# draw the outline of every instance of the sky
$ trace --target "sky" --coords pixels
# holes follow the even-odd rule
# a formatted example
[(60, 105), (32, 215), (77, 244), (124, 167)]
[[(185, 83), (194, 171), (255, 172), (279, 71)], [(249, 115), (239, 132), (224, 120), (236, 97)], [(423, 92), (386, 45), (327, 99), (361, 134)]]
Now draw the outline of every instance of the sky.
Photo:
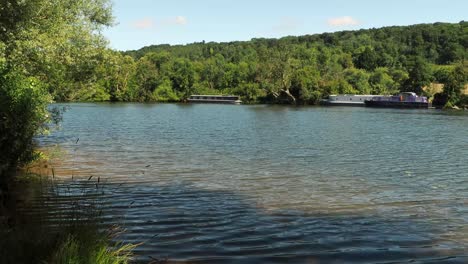
[(106, 28), (103, 33), (110, 42), (111, 48), (118, 50), (135, 50), (146, 46), (158, 44), (185, 44), (204, 41), (211, 42), (245, 41), (254, 38), (277, 38), (285, 36), (292, 36), (368, 28), (376, 28), (395, 25), (409, 25), (423, 23), (446, 22), (456, 23), (468, 19), (468, 0), (323, 0), (111, 0), (113, 4), (113, 9), (116, 25), (110, 28)]

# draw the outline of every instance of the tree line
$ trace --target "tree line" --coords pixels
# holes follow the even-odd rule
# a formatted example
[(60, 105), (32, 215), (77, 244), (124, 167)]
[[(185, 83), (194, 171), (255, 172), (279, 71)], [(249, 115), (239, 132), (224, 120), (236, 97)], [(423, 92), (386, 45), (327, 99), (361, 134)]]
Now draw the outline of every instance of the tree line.
[[(423, 88), (433, 83), (442, 83), (446, 87), (435, 99), (445, 98), (443, 103), (458, 104), (467, 103), (462, 91), (467, 80), (468, 22), (440, 23), (390, 27), (353, 31), (349, 31), (273, 39), (258, 38), (250, 40), (225, 43), (202, 42), (185, 45), (155, 45), (132, 51), (118, 52), (107, 49), (101, 52), (93, 65), (86, 65), (94, 69), (92, 83), (75, 82), (74, 87), (60, 79), (51, 92), (57, 101), (145, 101), (176, 102), (183, 101), (191, 94), (232, 94), (241, 96), (244, 102), (255, 103), (315, 104), (330, 94), (392, 94), (402, 91), (411, 91), (431, 97), (435, 95)], [(78, 68), (77, 76), (83, 75), (83, 69)]]

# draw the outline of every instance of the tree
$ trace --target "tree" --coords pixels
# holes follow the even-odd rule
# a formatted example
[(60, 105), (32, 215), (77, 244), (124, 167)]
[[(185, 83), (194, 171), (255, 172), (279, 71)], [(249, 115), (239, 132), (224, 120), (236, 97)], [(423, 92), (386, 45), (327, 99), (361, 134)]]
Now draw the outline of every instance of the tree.
[(56, 95), (76, 84), (81, 85), (92, 81), (93, 71), (99, 60), (101, 51), (105, 48), (106, 43), (101, 35), (97, 34), (102, 26), (110, 25), (112, 20), (110, 3), (106, 0), (83, 0), (79, 1), (71, 0), (5, 0), (0, 3), (0, 119), (0, 148), (2, 152), (0, 160), (0, 184), (8, 180), (17, 166), (29, 161), (34, 157), (34, 145), (33, 136), (44, 128), (44, 124), (48, 119), (46, 107), (52, 98), (48, 95), (47, 89)]
[(354, 63), (358, 68), (365, 69), (370, 71), (375, 69), (378, 65), (378, 62), (379, 58), (376, 52), (370, 47), (366, 47), (364, 50), (355, 57)]
[[(92, 82), (94, 70), (99, 64), (102, 57), (101, 55), (107, 44), (102, 35), (98, 34), (102, 26), (108, 26), (112, 24), (111, 7), (107, 0), (83, 0), (79, 1), (69, 0), (34, 0), (30, 1), (12, 0), (4, 0), (0, 9), (11, 11), (3, 18), (1, 28), (11, 27), (2, 38), (6, 46), (6, 55), (9, 65), (23, 72), (28, 76), (34, 76), (44, 83), (56, 98), (60, 100), (72, 99), (73, 85)], [(24, 11), (12, 11), (12, 8), (18, 8)]]
[(180, 100), (176, 93), (173, 91), (172, 87), (172, 83), (168, 80), (166, 79), (155, 89), (153, 93), (153, 97), (156, 101), (161, 102), (175, 102), (179, 100)]
[(354, 90), (358, 91), (359, 94), (371, 94), (371, 88), (369, 84), (369, 80), (370, 76), (365, 70), (359, 69), (348, 69), (344, 72), (346, 81), (352, 86)]
[(414, 92), (419, 94), (423, 92), (422, 88), (430, 84), (433, 78), (431, 69), (428, 63), (424, 59), (419, 56), (416, 56), (410, 61), (408, 66), (409, 72), (409, 79), (405, 83), (403, 89), (405, 91)]
[(185, 59), (176, 59), (172, 67), (172, 72), (171, 79), (173, 86), (174, 90), (179, 93), (181, 98), (186, 99), (191, 95), (195, 80), (195, 76), (196, 72), (195, 72), (193, 64), (189, 60)]
[(304, 104), (317, 104), (322, 97), (322, 93), (319, 89), (319, 82), (320, 78), (319, 71), (312, 66), (306, 66), (295, 71), (292, 77), (291, 84), (291, 92), (297, 99), (299, 103)]
[(459, 64), (451, 71), (446, 75), (446, 78), (443, 83), (444, 83), (443, 93), (447, 98), (449, 104), (455, 105), (459, 100), (461, 95), (461, 91), (468, 79), (468, 72), (465, 67), (461, 64)]
[(226, 62), (224, 57), (220, 54), (216, 54), (215, 56), (212, 56), (205, 61), (203, 68), (200, 74), (201, 81), (207, 85), (210, 90), (215, 90), (223, 88), (227, 82), (225, 80), (225, 74)]
[(36, 79), (32, 77), (26, 77), (20, 73), (7, 69), (2, 64), (0, 67), (0, 164), (0, 190), (5, 187), (5, 183), (13, 174), (14, 170), (17, 166), (34, 159), (35, 155), (34, 150), (33, 137), (39, 130), (44, 128), (44, 124), (48, 119), (48, 113), (45, 106), (52, 100), (43, 85)]
[(131, 98), (128, 98), (129, 87), (131, 84), (131, 78), (135, 75), (136, 65), (132, 57), (110, 50), (103, 52), (103, 59), (96, 70), (96, 82), (94, 86), (103, 90), (107, 94), (110, 101), (127, 101)]
[(398, 88), (395, 82), (392, 78), (387, 68), (384, 68), (380, 67), (382, 68), (377, 68), (371, 75), (369, 79), (369, 83), (371, 84), (373, 94), (385, 94), (383, 95), (393, 94), (398, 92)]
[(131, 97), (133, 101), (142, 102), (155, 100), (152, 96), (156, 88), (161, 84), (164, 79), (160, 77), (155, 64), (151, 62), (150, 58), (146, 56), (137, 61), (135, 72), (134, 81), (139, 84), (133, 90), (129, 92)]

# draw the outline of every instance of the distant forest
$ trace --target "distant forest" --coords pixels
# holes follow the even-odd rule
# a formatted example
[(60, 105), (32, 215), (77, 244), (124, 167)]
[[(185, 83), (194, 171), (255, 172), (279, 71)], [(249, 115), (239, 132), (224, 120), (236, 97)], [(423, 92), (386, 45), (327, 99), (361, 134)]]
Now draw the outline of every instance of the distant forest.
[(120, 52), (106, 50), (88, 63), (83, 70), (88, 71), (88, 79), (82, 81), (78, 79), (70, 86), (59, 82), (51, 90), (57, 101), (147, 101), (176, 102), (183, 101), (192, 94), (228, 94), (239, 95), (246, 103), (269, 103), (316, 104), (320, 99), (332, 94), (392, 94), (402, 91), (411, 91), (433, 97), (435, 92), (424, 88), (435, 83), (444, 84), (442, 89), (434, 96), (445, 104), (466, 104), (467, 99), (463, 92), (467, 79), (468, 22), (463, 21), (458, 23), (441, 23), (401, 26), (300, 36), (290, 36), (279, 39), (256, 38), (251, 40), (224, 43), (202, 42), (185, 45), (157, 45), (145, 47), (139, 50)]

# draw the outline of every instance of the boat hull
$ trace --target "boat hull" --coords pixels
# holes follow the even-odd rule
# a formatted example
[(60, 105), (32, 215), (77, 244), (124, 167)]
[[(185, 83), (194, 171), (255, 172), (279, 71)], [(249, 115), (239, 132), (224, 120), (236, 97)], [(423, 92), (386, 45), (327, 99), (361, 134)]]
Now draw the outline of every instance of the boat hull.
[(392, 101), (376, 101), (366, 100), (365, 102), (365, 106), (367, 107), (371, 107), (392, 108), (426, 108), (426, 110), (429, 106), (429, 103), (425, 102), (414, 102), (396, 101), (398, 102)]
[(320, 101), (321, 105), (328, 106), (346, 106), (359, 107), (363, 107), (365, 106), (364, 102), (358, 102), (352, 103), (354, 102), (338, 101), (327, 101), (325, 100), (321, 102)]
[(239, 100), (235, 101), (229, 100), (208, 100), (198, 99), (188, 99), (187, 101), (191, 103), (196, 103), (213, 104), (241, 104), (241, 101)]

